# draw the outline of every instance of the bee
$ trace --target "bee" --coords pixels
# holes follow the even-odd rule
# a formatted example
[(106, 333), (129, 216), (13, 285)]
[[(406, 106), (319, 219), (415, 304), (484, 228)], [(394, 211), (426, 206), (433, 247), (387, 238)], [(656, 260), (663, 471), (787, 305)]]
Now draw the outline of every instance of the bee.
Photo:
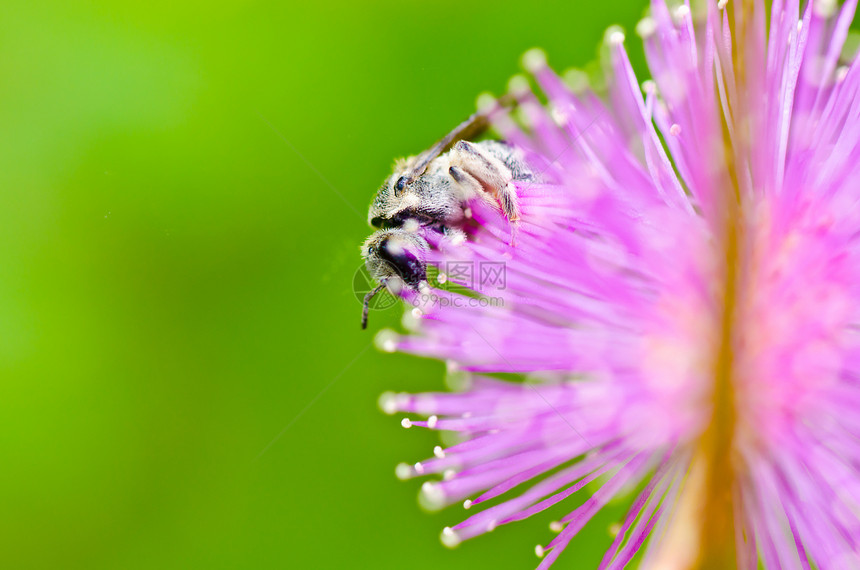
[(424, 152), (397, 162), (392, 173), (378, 191), (369, 209), (368, 223), (378, 230), (364, 242), (361, 251), (368, 272), (379, 284), (363, 298), (362, 329), (366, 328), (370, 300), (385, 287), (396, 294), (404, 287), (420, 291), (428, 290), (425, 256), (429, 250), (428, 242), (416, 231), (424, 227), (456, 240), (466, 239), (464, 227), (471, 215), (469, 204), (473, 199), (483, 199), (497, 207), (511, 224), (513, 237), (520, 218), (520, 211), (514, 181), (535, 181), (536, 175), (527, 165), (522, 151), (504, 142), (489, 140), (469, 142), (488, 128), (488, 112), (473, 115)]

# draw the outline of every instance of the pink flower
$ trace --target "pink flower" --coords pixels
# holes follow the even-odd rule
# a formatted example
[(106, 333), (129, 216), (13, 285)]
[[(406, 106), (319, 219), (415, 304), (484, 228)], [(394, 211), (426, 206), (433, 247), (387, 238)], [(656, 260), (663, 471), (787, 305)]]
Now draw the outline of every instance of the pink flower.
[[(452, 545), (537, 513), (599, 483), (599, 489), (551, 527), (559, 534), (537, 550), (546, 569), (595, 513), (615, 496), (639, 490), (600, 568), (623, 568), (648, 540), (643, 567), (820, 568), (860, 568), (860, 176), (860, 63), (839, 64), (857, 1), (848, 0), (839, 11), (832, 1), (775, 1), (767, 15), (761, 1), (708, 2), (695, 14), (686, 4), (670, 11), (662, 0), (652, 0), (651, 15), (636, 27), (644, 41), (653, 80), (640, 87), (626, 55), (621, 32), (608, 31), (608, 94), (601, 98), (586, 89), (573, 93), (534, 51), (523, 61), (550, 103), (543, 105), (521, 80), (512, 84), (527, 126), (500, 110), (491, 115), (501, 137), (523, 150), (543, 182), (516, 184), (522, 215), (514, 247), (510, 245), (511, 226), (496, 209), (478, 200), (471, 205), (475, 227), (460, 245), (431, 231), (422, 233), (431, 246), (427, 261), (443, 270), (454, 261), (481, 266), (504, 261), (504, 282), (475, 280), (475, 290), (498, 303), (452, 303), (413, 310), (405, 317), (412, 334), (382, 333), (382, 347), (446, 360), (459, 388), (451, 393), (383, 395), (384, 410), (428, 416), (427, 420), (404, 419), (404, 424), (457, 433), (462, 441), (417, 464), (398, 466), (399, 477), (442, 475), (422, 485), (423, 502), (436, 508), (463, 501), (472, 516), (442, 532), (443, 543)], [(484, 373), (527, 374), (525, 383), (500, 380)]]

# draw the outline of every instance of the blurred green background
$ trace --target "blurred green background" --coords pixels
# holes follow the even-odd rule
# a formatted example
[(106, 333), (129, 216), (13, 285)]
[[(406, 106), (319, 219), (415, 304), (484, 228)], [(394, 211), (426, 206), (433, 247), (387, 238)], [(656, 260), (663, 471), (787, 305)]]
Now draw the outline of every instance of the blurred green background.
[[(504, 528), (449, 552), (437, 540), (441, 528), (465, 518), (458, 506), (435, 514), (423, 514), (414, 500), (421, 482), (395, 480), (395, 463), (424, 459), (438, 441), (425, 430), (406, 431), (376, 408), (377, 395), (385, 390), (442, 390), (442, 364), (378, 352), (370, 345), (375, 330), (399, 322), (400, 308), (371, 314), (370, 331), (359, 331), (360, 306), (351, 290), (369, 201), (395, 157), (420, 151), (472, 112), (477, 93), (502, 91), (525, 49), (541, 45), (559, 70), (593, 61), (606, 26), (617, 23), (630, 31), (643, 12), (644, 0), (588, 2), (394, 2), (350, 3), (214, 2), (13, 2), (0, 6), (0, 453), (0, 564), (4, 568), (533, 568), (533, 545), (549, 541), (548, 515)], [(599, 515), (561, 559), (558, 568), (593, 568), (611, 540), (606, 529), (624, 510), (618, 504)], [(629, 33), (634, 63), (643, 70), (638, 40)]]

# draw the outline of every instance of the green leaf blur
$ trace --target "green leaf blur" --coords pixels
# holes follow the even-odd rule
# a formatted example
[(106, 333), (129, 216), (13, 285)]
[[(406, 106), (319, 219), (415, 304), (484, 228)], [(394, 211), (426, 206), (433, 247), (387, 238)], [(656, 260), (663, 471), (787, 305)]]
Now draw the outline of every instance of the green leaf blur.
[[(558, 69), (593, 62), (605, 28), (617, 22), (632, 32), (645, 0), (534, 3), (390, 2), (355, 3), (233, 2), (12, 2), (0, 6), (0, 458), (0, 564), (5, 568), (165, 569), (217, 568), (533, 568), (535, 544), (548, 542), (550, 515), (507, 527), (448, 552), (438, 541), (439, 530), (466, 517), (457, 506), (436, 514), (421, 513), (415, 499), (420, 483), (395, 480), (394, 465), (427, 457), (438, 440), (425, 430), (404, 430), (375, 406), (381, 391), (443, 389), (443, 365), (437, 362), (380, 353), (370, 345), (376, 329), (398, 325), (401, 308), (371, 312), (369, 331), (359, 330), (360, 305), (351, 289), (360, 262), (358, 246), (368, 233), (365, 208), (396, 157), (420, 151), (469, 114), (480, 91), (501, 92), (526, 48), (542, 46)], [(563, 556), (558, 568), (594, 568), (611, 540), (606, 528), (623, 514), (623, 504), (602, 512)], [(638, 41), (630, 37), (634, 64), (644, 70)]]

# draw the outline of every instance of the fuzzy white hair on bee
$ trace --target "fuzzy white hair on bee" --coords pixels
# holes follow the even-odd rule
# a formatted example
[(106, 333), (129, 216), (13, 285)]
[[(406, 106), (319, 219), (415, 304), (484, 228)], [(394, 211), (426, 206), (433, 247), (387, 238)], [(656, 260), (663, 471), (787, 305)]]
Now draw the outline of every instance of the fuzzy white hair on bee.
[(426, 253), (429, 249), (427, 242), (417, 231), (421, 229), (439, 232), (457, 241), (465, 239), (463, 227), (470, 217), (469, 201), (479, 198), (499, 209), (511, 224), (511, 242), (512, 246), (520, 214), (515, 181), (536, 181), (537, 175), (527, 166), (522, 151), (504, 142), (489, 140), (471, 142), (465, 139), (476, 137), (487, 128), (489, 109), (472, 116), (428, 150), (418, 155), (396, 161), (394, 170), (378, 191), (369, 209), (368, 223), (379, 230), (368, 238), (361, 250), (369, 273), (380, 283), (364, 299), (362, 328), (366, 327), (370, 300), (383, 288), (406, 287), (417, 290), (423, 283), (426, 288)]

